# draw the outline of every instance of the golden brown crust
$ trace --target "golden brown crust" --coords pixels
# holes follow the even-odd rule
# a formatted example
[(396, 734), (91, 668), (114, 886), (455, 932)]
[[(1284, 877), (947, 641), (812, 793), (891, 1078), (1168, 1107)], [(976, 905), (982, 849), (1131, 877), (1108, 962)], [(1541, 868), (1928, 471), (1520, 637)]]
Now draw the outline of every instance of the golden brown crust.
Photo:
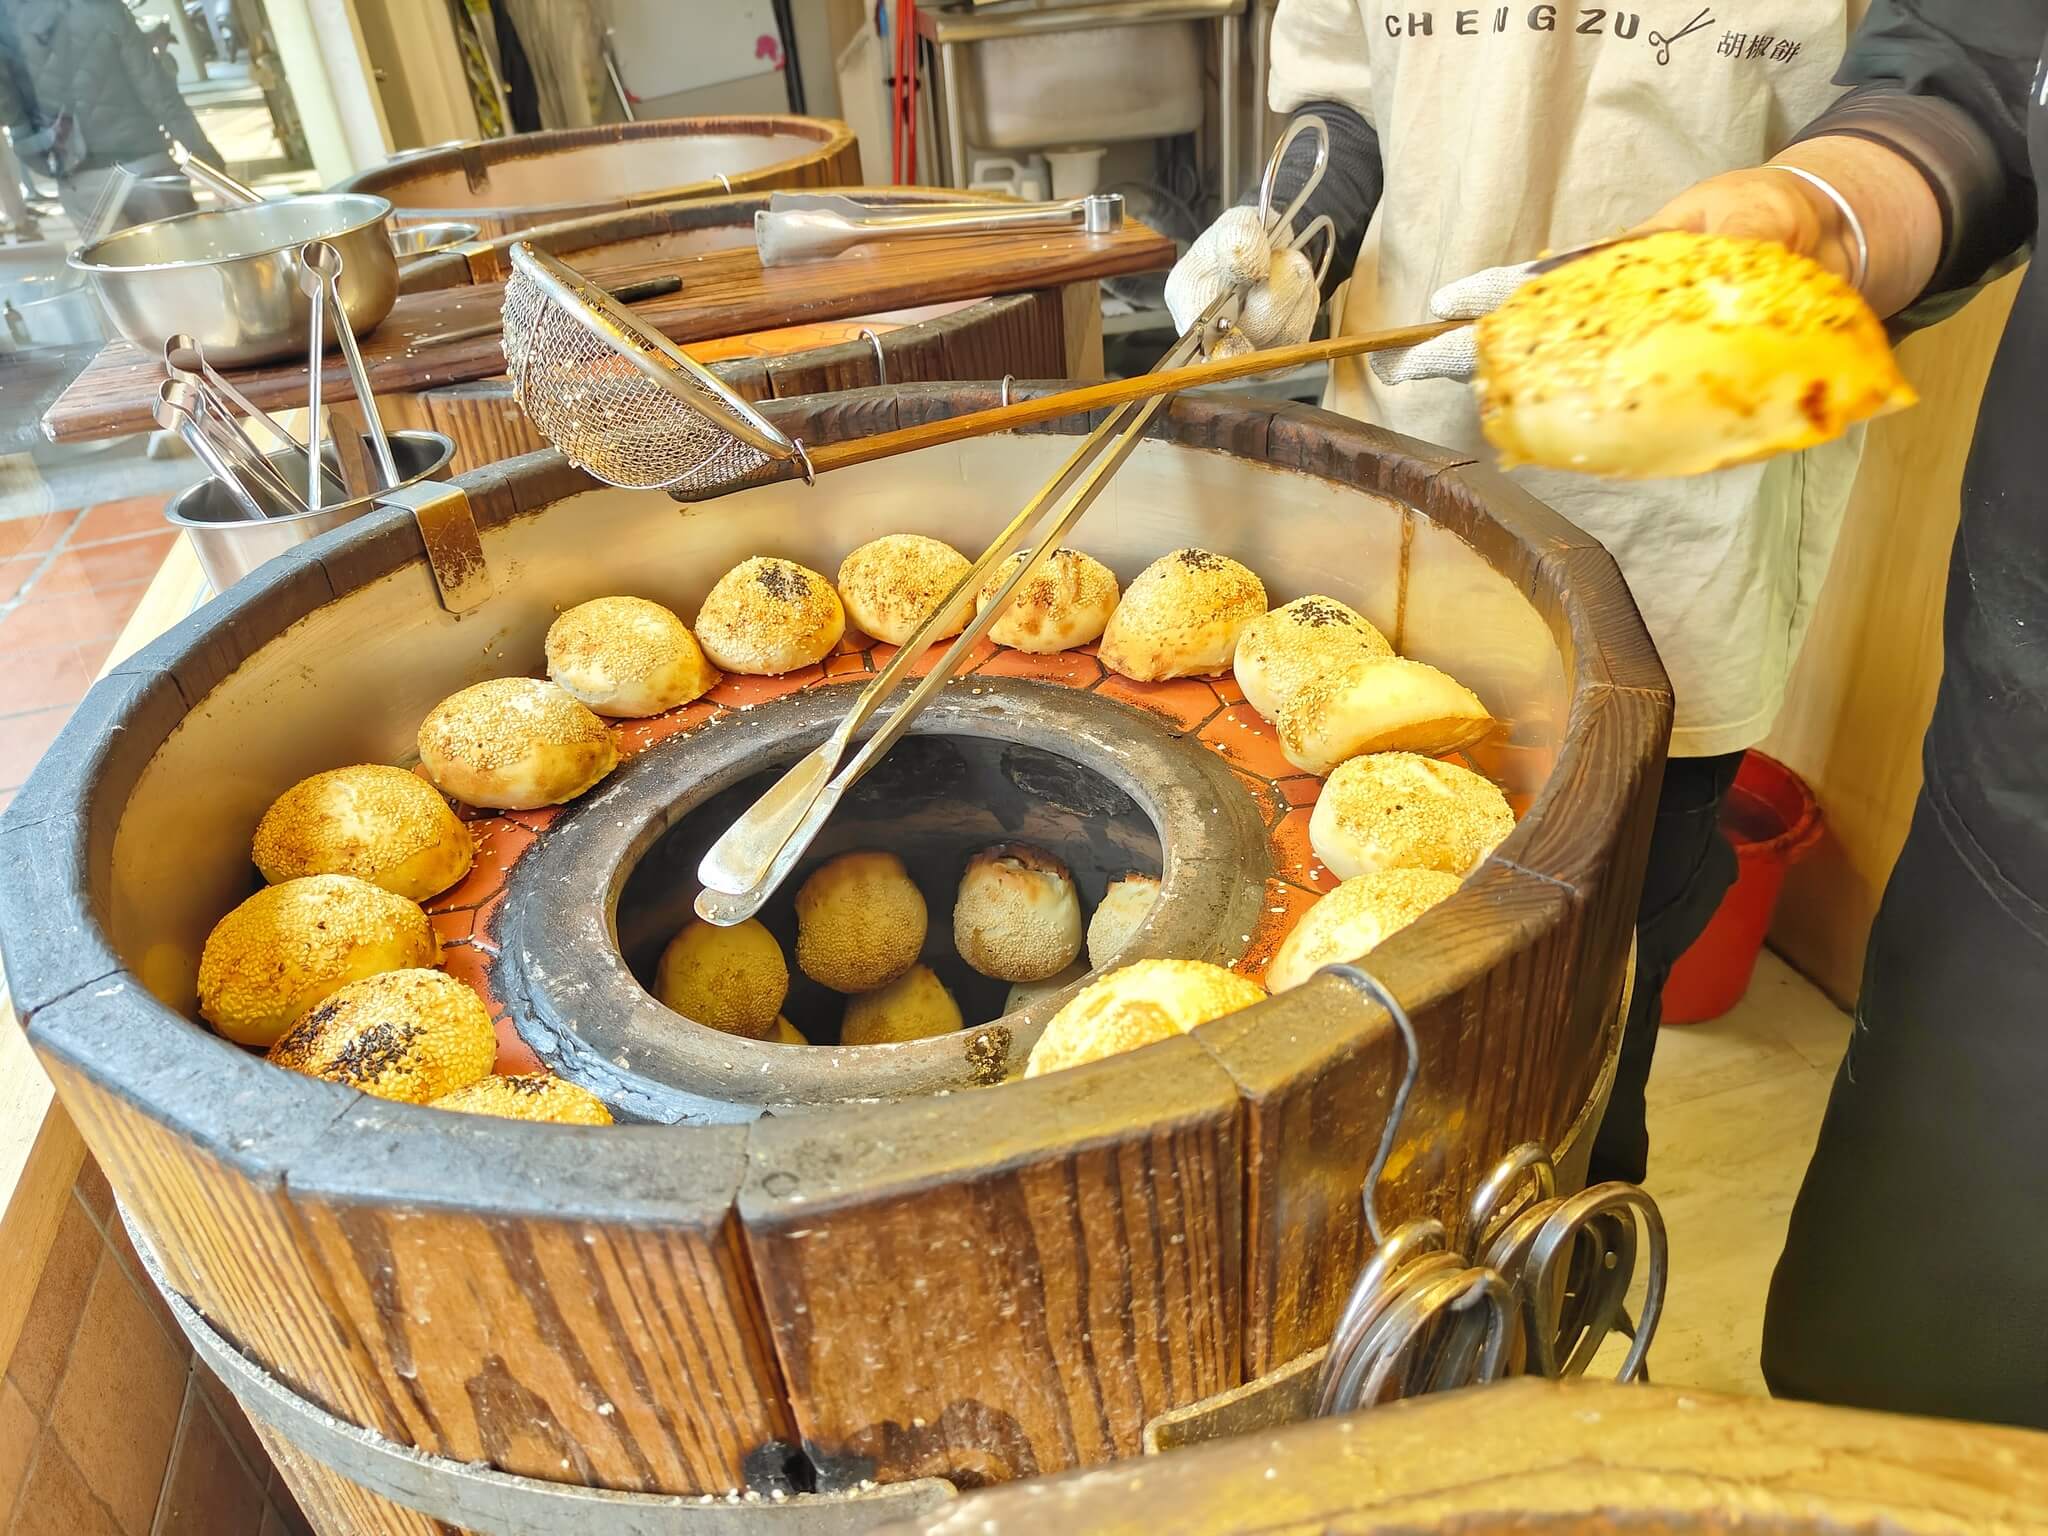
[(659, 604), (638, 597), (616, 596), (593, 599), (560, 613), (548, 630), (544, 646), (550, 679), (593, 712), (610, 717), (643, 717), (663, 712), (696, 699), (717, 683), (719, 677), (691, 632), (674, 613)]
[(758, 920), (750, 919), (732, 927), (719, 927), (694, 918), (665, 948), (658, 965), (656, 996), (666, 1007), (709, 1028), (757, 1039), (773, 1030), (789, 988), (788, 966), (774, 937)]
[(473, 989), (437, 970), (414, 968), (383, 973), (344, 986), (307, 1012), (267, 1053), (273, 1064), (399, 1102), (426, 1103), (472, 1084), (489, 1073), (497, 1052), (496, 1034), (487, 1010)]
[(529, 678), (498, 678), (471, 685), (438, 704), (422, 722), (417, 738), (422, 763), (438, 786), (467, 804), (498, 809), (530, 809), (574, 799), (599, 782), (618, 763), (616, 747), (600, 718), (552, 682)]
[(963, 1021), (958, 1005), (942, 981), (929, 967), (919, 963), (883, 988), (848, 997), (843, 1017), (840, 1043), (851, 1046), (876, 1045), (930, 1038), (959, 1031)]
[(1069, 1068), (1169, 1038), (1263, 1000), (1267, 993), (1257, 984), (1222, 967), (1198, 961), (1144, 960), (1121, 968), (1087, 986), (1052, 1018), (1031, 1053), (1024, 1075), (1029, 1077)]
[(843, 994), (866, 992), (885, 986), (908, 972), (921, 954), (927, 930), (927, 911), (923, 896), (897, 855), (872, 850), (843, 853), (815, 869), (796, 893), (797, 963), (808, 977)]
[(1341, 880), (1392, 868), (1429, 869), (1460, 877), (1469, 874), (1515, 827), (1514, 813), (1497, 785), (1462, 766), (1403, 752), (1384, 752), (1353, 758), (1335, 768), (1317, 799), (1310, 821), (1310, 843), (1318, 859)]
[(1013, 842), (996, 845), (972, 856), (963, 875), (953, 913), (954, 943), (961, 958), (980, 974), (1012, 983), (1044, 980), (1064, 970), (1081, 953), (1083, 930), (1078, 898), (1070, 872), (1054, 855), (1034, 845)]
[[(1056, 548), (1012, 597), (1010, 607), (991, 626), (988, 637), (995, 643), (1033, 654), (1051, 654), (1098, 640), (1119, 603), (1120, 591), (1115, 575), (1106, 565), (1075, 549)], [(985, 582), (976, 602), (984, 609), (1031, 551), (1019, 551), (998, 566)]]
[(1162, 882), (1155, 876), (1133, 872), (1119, 877), (1109, 885), (1103, 900), (1090, 916), (1086, 937), (1087, 961), (1092, 968), (1101, 969), (1117, 956), (1149, 914), (1158, 897)]
[(543, 1070), (520, 1074), (490, 1075), (430, 1101), (431, 1107), (454, 1112), (549, 1123), (603, 1126), (615, 1123), (605, 1103), (587, 1090)]
[(730, 570), (714, 585), (697, 617), (696, 636), (708, 656), (722, 670), (749, 675), (779, 675), (817, 663), (836, 646), (844, 631), (844, 611), (838, 595), (822, 575), (790, 560), (754, 556)]
[(197, 985), (200, 1014), (226, 1037), (244, 1045), (268, 1048), (310, 1009), (347, 984), (382, 972), (436, 964), (440, 943), (425, 913), (416, 903), (360, 879), (344, 875), (314, 875), (264, 887), (227, 914), (210, 933), (202, 952)]
[(1284, 757), (1307, 773), (1328, 774), (1344, 760), (1370, 752), (1407, 751), (1433, 756), (1460, 750), (1487, 737), (1495, 723), (1478, 696), (1444, 672), (1408, 658), (1369, 661), (1303, 683), (1281, 706), (1273, 722)]
[(1248, 623), (1266, 612), (1266, 594), (1257, 576), (1239, 562), (1200, 548), (1182, 548), (1155, 560), (1129, 585), (1103, 633), (1099, 658), (1113, 671), (1137, 681), (1153, 681), (1185, 676), (1219, 674), (1229, 669), (1239, 636)]
[[(847, 616), (863, 632), (885, 642), (900, 645), (930, 616), (969, 573), (970, 562), (950, 545), (919, 534), (894, 534), (875, 539), (848, 554), (839, 568), (837, 586)], [(935, 639), (957, 634), (973, 611), (972, 593), (962, 597)]]
[(1305, 912), (1276, 952), (1264, 979), (1269, 990), (1275, 994), (1302, 984), (1324, 965), (1357, 960), (1459, 889), (1460, 878), (1434, 870), (1390, 869), (1344, 881)]
[(1300, 597), (1251, 621), (1240, 634), (1232, 662), (1233, 675), (1253, 708), (1270, 721), (1302, 687), (1363, 662), (1392, 658), (1394, 651), (1380, 631), (1350, 607), (1324, 595)]
[(1669, 232), (1625, 242), (1571, 261), (1529, 282), (1476, 327), (1482, 429), (1505, 464), (1532, 463), (1592, 474), (1639, 478), (1691, 475), (1832, 440), (1857, 421), (1912, 405), (1915, 398), (1891, 355), (1881, 323), (1853, 288), (1815, 263), (1773, 242)]
[(350, 874), (417, 902), (459, 882), (474, 860), (473, 838), (439, 793), (413, 773), (388, 765), (362, 764), (317, 773), (299, 781), (273, 802), (259, 823), (252, 841), (252, 859), (270, 884), (314, 874)]

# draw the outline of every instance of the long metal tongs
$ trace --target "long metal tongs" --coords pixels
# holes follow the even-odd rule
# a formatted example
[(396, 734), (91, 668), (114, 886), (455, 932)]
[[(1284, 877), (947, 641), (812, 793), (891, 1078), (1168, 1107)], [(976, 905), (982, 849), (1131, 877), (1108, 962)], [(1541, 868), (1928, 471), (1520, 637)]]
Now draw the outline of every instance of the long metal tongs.
[[(1115, 410), (1081, 442), (1053, 478), (1042, 486), (861, 695), (833, 733), (770, 788), (707, 852), (698, 869), (703, 885), (695, 909), (707, 922), (728, 927), (754, 915), (788, 875), (841, 799), (904, 733), (928, 701), (955, 675), (969, 653), (1134, 451), (1147, 425), (1170, 397), (1162, 393)], [(1270, 238), (1285, 232), (1327, 169), (1330, 137), (1320, 118), (1299, 118), (1274, 151), (1261, 188), (1260, 213)], [(938, 639), (963, 596), (978, 594), (989, 573), (1022, 543), (1026, 534), (1071, 490), (1071, 498), (1036, 538), (1031, 556), (1020, 563), (963, 629), (945, 654), (842, 770), (833, 772), (858, 730), (869, 720), (920, 656)], [(1234, 289), (1216, 298), (1152, 371), (1175, 368), (1194, 356), (1220, 320), (1240, 310), (1244, 292)], [(1316, 140), (1315, 164), (1286, 209), (1275, 216), (1271, 204), (1275, 175), (1291, 146), (1306, 133)], [(1288, 241), (1296, 250), (1328, 223), (1319, 219)]]
[(755, 216), (756, 246), (761, 265), (769, 267), (830, 258), (879, 240), (929, 236), (996, 235), (1063, 229), (1086, 234), (1112, 233), (1124, 224), (1124, 200), (1120, 194), (1101, 193), (1053, 202), (1015, 203), (954, 201), (913, 205), (868, 204), (841, 195), (776, 193)]

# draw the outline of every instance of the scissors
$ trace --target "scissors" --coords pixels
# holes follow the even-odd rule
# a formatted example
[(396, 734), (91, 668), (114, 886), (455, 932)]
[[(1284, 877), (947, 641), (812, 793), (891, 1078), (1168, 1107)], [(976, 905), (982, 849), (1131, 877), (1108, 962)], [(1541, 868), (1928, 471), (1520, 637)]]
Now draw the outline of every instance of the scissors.
[[(1263, 172), (1257, 208), (1270, 247), (1279, 253), (1303, 251), (1319, 233), (1325, 237), (1321, 258), (1315, 269), (1314, 281), (1319, 289), (1334, 257), (1336, 227), (1329, 215), (1319, 215), (1297, 233), (1291, 233), (1276, 247), (1271, 245), (1275, 235), (1289, 227), (1325, 175), (1331, 150), (1328, 128), (1321, 118), (1308, 114), (1295, 120), (1274, 150)], [(1237, 328), (1251, 284), (1242, 285), (1225, 295), (1200, 318), (1201, 349), (1205, 355), (1214, 356), (1218, 345)], [(1310, 171), (1288, 205), (1276, 215), (1272, 205), (1276, 176), (1293, 144), (1306, 134), (1316, 139), (1315, 157)]]

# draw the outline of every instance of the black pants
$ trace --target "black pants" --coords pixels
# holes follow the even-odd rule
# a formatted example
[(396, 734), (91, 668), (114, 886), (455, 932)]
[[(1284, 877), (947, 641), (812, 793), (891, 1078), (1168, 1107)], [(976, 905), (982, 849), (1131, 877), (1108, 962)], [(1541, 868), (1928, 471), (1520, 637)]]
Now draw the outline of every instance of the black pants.
[(1775, 1394), (1862, 1407), (2048, 1427), (2048, 1033), (2040, 1017), (2048, 986), (2048, 913), (2002, 880), (1983, 850), (1924, 793), (1873, 928), (1855, 1023), (1771, 1286), (1763, 1334), (1763, 1373)]
[(1612, 1093), (1590, 1157), (1589, 1182), (1616, 1180), (1639, 1183), (1645, 1178), (1648, 1153), (1645, 1094), (1661, 1019), (1661, 993), (1673, 965), (1705, 928), (1737, 874), (1737, 857), (1720, 829), (1720, 813), (1744, 754), (1738, 752), (1714, 757), (1670, 759), (1666, 767), (1657, 804), (1648, 863), (1637, 916), (1637, 948), (1634, 987)]

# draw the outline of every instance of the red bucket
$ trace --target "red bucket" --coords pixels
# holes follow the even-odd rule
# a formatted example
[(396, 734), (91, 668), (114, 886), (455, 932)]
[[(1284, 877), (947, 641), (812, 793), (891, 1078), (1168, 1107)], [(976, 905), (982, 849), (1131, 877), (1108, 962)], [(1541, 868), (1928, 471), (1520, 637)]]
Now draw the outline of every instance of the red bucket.
[(1816, 844), (1823, 830), (1819, 807), (1809, 788), (1783, 764), (1755, 750), (1744, 758), (1722, 812), (1721, 828), (1736, 850), (1740, 872), (1704, 932), (1673, 966), (1662, 996), (1662, 1021), (1676, 1025), (1708, 1021), (1729, 1012), (1746, 993), (1778, 902), (1788, 867)]

